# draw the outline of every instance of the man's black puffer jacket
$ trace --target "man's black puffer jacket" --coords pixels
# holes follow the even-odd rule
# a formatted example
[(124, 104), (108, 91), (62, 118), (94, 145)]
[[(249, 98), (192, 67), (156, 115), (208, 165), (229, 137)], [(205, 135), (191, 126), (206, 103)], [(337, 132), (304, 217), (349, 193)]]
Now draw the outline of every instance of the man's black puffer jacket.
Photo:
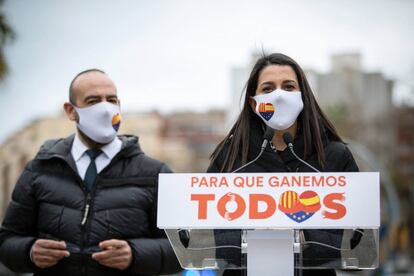
[[(47, 141), (41, 148), (35, 159), (28, 163), (17, 183), (0, 232), (0, 259), (7, 266), (17, 272), (35, 272), (35, 275), (154, 275), (179, 271), (180, 267), (173, 251), (163, 231), (156, 227), (156, 215), (158, 174), (172, 172), (166, 165), (145, 155), (140, 148), (136, 136), (120, 136), (122, 143), (121, 150), (104, 170), (98, 174), (93, 191), (89, 194), (85, 191), (83, 182), (77, 172), (76, 166), (71, 154), (71, 147), (74, 139), (73, 135), (65, 139)], [(92, 260), (90, 253), (96, 250), (99, 242), (110, 239), (126, 240), (131, 247), (133, 254), (133, 262), (125, 272), (105, 267)], [(57, 265), (47, 269), (38, 269), (30, 260), (29, 253), (32, 245), (37, 238), (44, 238), (65, 241), (72, 252), (70, 257), (62, 259)], [(89, 200), (90, 206), (86, 221), (82, 226), (86, 205)]]

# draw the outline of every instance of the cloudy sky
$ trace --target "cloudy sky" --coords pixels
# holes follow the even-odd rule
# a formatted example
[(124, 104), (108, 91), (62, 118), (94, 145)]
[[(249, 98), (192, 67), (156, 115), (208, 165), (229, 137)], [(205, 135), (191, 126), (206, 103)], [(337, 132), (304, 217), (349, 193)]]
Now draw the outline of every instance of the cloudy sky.
[(396, 80), (399, 88), (397, 99), (409, 93), (407, 86), (413, 80), (414, 71), (414, 0), (352, 0), (334, 1), (320, 0), (304, 1), (251, 0), (206, 1), (160, 0), (149, 1), (137, 0), (6, 0), (2, 9), (16, 33), (16, 39), (5, 48), (6, 54), (10, 67), (10, 73), (4, 82), (0, 84), (0, 115), (3, 121), (0, 131), (0, 142), (32, 120), (57, 114), (67, 97), (68, 84), (76, 73), (87, 68), (100, 68), (106, 71), (116, 82), (124, 111), (143, 111), (157, 109), (164, 112), (182, 109), (201, 111), (213, 108), (224, 108), (230, 104), (230, 71), (232, 67), (243, 66), (250, 62), (252, 52), (264, 50), (268, 52), (282, 52), (294, 57), (304, 68), (313, 68), (323, 73), (330, 70), (330, 55), (345, 52), (360, 52), (363, 57), (363, 64), (367, 71), (381, 71), (386, 77)]

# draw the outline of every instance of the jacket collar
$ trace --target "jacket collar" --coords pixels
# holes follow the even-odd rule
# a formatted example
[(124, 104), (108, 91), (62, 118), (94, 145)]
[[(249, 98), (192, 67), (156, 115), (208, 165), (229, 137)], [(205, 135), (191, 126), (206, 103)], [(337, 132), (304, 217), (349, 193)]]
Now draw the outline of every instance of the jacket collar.
[[(264, 151), (262, 155), (255, 163), (265, 171), (272, 172), (277, 172), (284, 171), (285, 165), (284, 161), (279, 154), (275, 153), (271, 148), (269, 144), (268, 144)], [(252, 160), (259, 154), (260, 150), (260, 146), (262, 145), (264, 132), (263, 125), (260, 121), (251, 119), (250, 125), (251, 125), (250, 135), (250, 139), (248, 157), (248, 161)]]
[[(284, 150), (280, 152), (275, 152), (268, 144), (263, 154), (256, 162), (256, 164), (263, 168), (266, 171), (273, 172), (277, 172), (284, 168), (289, 171), (297, 166), (299, 162), (296, 158), (291, 152), (288, 147)], [(259, 154), (260, 150), (260, 145), (262, 144), (264, 131), (261, 122), (255, 122), (254, 119), (251, 123), (252, 128), (250, 134), (250, 140), (249, 149), (248, 160), (252, 160)], [(298, 133), (293, 142), (293, 147), (295, 152), (300, 158), (304, 159), (304, 144), (305, 144), (303, 132), (299, 129)], [(327, 136), (323, 127), (321, 127), (321, 133), (323, 144), (326, 145), (329, 141)], [(314, 154), (314, 149), (311, 149), (310, 157)]]

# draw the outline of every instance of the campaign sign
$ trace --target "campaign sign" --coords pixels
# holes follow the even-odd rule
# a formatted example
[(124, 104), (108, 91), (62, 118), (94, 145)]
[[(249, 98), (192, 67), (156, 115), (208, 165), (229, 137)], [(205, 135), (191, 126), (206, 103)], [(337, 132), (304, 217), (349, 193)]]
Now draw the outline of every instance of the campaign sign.
[(314, 228), (378, 228), (380, 224), (380, 199), (379, 172), (363, 172), (359, 173), (262, 173), (210, 174), (159, 174), (157, 226), (162, 229), (175, 228), (238, 228), (242, 229), (291, 228), (297, 229)]

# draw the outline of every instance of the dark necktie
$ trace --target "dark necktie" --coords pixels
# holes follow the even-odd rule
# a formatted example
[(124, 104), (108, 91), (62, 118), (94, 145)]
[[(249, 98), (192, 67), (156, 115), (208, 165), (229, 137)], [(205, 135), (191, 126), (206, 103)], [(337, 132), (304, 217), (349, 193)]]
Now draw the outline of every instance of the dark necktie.
[(91, 191), (96, 179), (97, 175), (97, 170), (95, 160), (102, 152), (101, 150), (97, 149), (90, 149), (86, 151), (86, 153), (90, 158), (91, 160), (86, 172), (84, 180), (86, 189), (89, 193)]

